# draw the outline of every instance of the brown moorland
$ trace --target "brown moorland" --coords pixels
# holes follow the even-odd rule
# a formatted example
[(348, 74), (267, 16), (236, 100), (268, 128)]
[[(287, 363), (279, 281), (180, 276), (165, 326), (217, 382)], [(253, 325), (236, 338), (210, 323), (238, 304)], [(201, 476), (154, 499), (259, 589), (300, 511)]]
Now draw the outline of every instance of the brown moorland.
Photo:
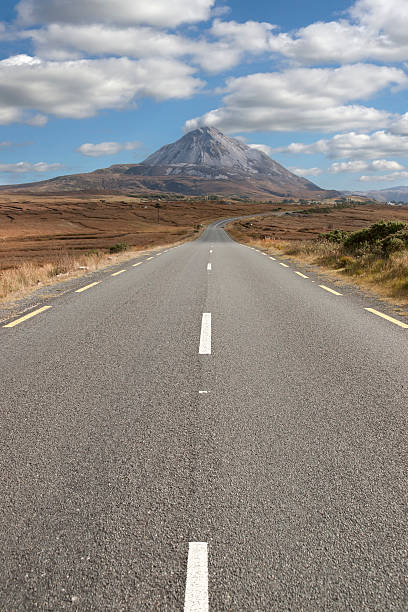
[(0, 270), (16, 267), (27, 261), (40, 263), (49, 261), (63, 253), (82, 254), (92, 250), (108, 251), (113, 245), (125, 242), (133, 249), (139, 250), (177, 242), (193, 236), (197, 226), (219, 218), (271, 211), (277, 208), (270, 204), (225, 203), (203, 199), (189, 200), (161, 201), (159, 212), (156, 207), (157, 201), (146, 201), (124, 196), (78, 196), (29, 196), (0, 194)]
[(22, 296), (32, 291), (37, 287), (87, 273), (127, 259), (147, 249), (173, 244), (195, 237), (202, 225), (219, 218), (266, 212), (276, 209), (272, 204), (253, 204), (200, 199), (180, 200), (167, 199), (163, 201), (114, 195), (105, 196), (77, 194), (54, 196), (0, 194), (0, 301)]
[[(318, 208), (314, 209), (299, 207), (295, 208), (287, 214), (265, 218), (261, 217), (234, 223), (231, 227), (230, 233), (239, 241), (257, 240), (267, 238), (274, 240), (292, 241), (297, 240), (312, 240), (316, 238), (322, 233), (337, 229), (348, 231), (354, 231), (370, 225), (382, 219), (387, 220), (396, 219), (408, 223), (408, 206), (394, 207), (381, 204), (362, 204), (344, 208), (335, 208), (328, 206), (329, 212), (318, 212)], [(309, 211), (302, 214), (300, 210)], [(326, 203), (321, 208), (326, 209)]]
[[(363, 243), (356, 247), (350, 247), (346, 240), (346, 234), (341, 240), (334, 230), (343, 230), (349, 234), (378, 224), (382, 227), (381, 221), (397, 221), (408, 224), (408, 207), (392, 207), (384, 205), (361, 204), (356, 206), (341, 208), (329, 208), (325, 213), (317, 207), (282, 215), (278, 217), (258, 218), (238, 221), (229, 225), (230, 234), (238, 241), (258, 247), (273, 255), (279, 253), (298, 262), (317, 266), (334, 278), (351, 281), (357, 285), (397, 305), (408, 306), (408, 247), (397, 233), (388, 245), (391, 249), (385, 250), (381, 240)], [(408, 235), (408, 228), (402, 230), (404, 240)], [(374, 236), (377, 225), (369, 230)], [(326, 237), (318, 236), (321, 234), (330, 234)]]

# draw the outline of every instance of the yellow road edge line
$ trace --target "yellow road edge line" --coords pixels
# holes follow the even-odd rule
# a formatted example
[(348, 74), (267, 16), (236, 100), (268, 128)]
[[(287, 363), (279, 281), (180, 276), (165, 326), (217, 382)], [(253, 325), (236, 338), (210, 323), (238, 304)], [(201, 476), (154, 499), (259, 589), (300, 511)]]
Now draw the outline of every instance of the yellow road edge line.
[(295, 271), (295, 275), (296, 274), (303, 278), (309, 278), (309, 277), (298, 271)]
[(154, 258), (152, 257), (154, 256), (151, 256), (147, 258), (146, 261), (148, 261)]
[(3, 327), (7, 328), (11, 328), (47, 310), (51, 308), (53, 306), (44, 306), (10, 323), (3, 326)]
[(278, 264), (284, 267), (288, 267), (286, 268), (290, 267), (286, 264), (282, 262), (281, 262)]
[(319, 285), (319, 287), (333, 294), (339, 296), (341, 296), (344, 295), (324, 285)]
[(374, 309), (370, 308), (365, 308), (365, 310), (374, 314), (391, 322), (405, 329), (408, 329), (408, 324), (402, 322)]
[(139, 262), (131, 265), (134, 267), (136, 267), (142, 264), (144, 262)]
[(94, 282), (75, 291), (76, 293), (80, 293), (89, 289), (101, 283), (103, 281), (96, 281), (98, 282)]
[(124, 269), (122, 270), (121, 270), (112, 274), (112, 276), (116, 276), (122, 273), (126, 272), (126, 270)]

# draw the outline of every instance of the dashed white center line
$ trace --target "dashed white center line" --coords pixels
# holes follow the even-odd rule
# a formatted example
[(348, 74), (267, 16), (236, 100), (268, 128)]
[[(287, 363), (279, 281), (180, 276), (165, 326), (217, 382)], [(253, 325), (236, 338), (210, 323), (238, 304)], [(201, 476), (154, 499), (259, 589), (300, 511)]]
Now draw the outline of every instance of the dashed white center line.
[(146, 261), (152, 260), (153, 258), (153, 256), (151, 256), (147, 258)]
[(211, 248), (209, 252), (211, 255), (213, 252), (213, 251)]
[(45, 311), (51, 308), (51, 306), (45, 306), (31, 312), (25, 316), (21, 317), (14, 321), (10, 323), (3, 326), (3, 327), (7, 328), (11, 328)]
[(367, 311), (378, 316), (387, 320), (405, 329), (407, 329), (408, 328), (408, 324), (404, 323), (400, 321), (381, 312), (371, 308), (365, 308)]
[(212, 269), (212, 265), (213, 264), (209, 263), (207, 265), (207, 271), (211, 271)]
[(201, 330), (199, 350), (199, 354), (211, 354), (211, 313), (203, 313), (202, 318)]
[(98, 282), (94, 282), (75, 291), (75, 292), (80, 293), (85, 291), (99, 284), (100, 284), (101, 281), (96, 281)]
[(209, 608), (208, 599), (208, 547), (206, 542), (190, 542), (189, 547), (187, 567), (187, 574), (185, 595), (184, 612), (208, 612)]
[(287, 268), (290, 267), (288, 265), (282, 262), (279, 262), (279, 266), (280, 265)]
[(333, 294), (339, 296), (341, 296), (344, 295), (324, 285), (319, 285), (319, 287)]
[(142, 264), (144, 262), (139, 262), (131, 265), (134, 267), (136, 267)]
[(127, 271), (124, 269), (121, 270), (116, 272), (112, 274), (112, 276), (116, 276), (121, 274)]
[(276, 261), (276, 259), (274, 257), (270, 256), (269, 258), (274, 261)]
[(301, 277), (304, 278), (309, 278), (309, 277), (298, 271), (295, 271), (295, 275), (296, 274)]

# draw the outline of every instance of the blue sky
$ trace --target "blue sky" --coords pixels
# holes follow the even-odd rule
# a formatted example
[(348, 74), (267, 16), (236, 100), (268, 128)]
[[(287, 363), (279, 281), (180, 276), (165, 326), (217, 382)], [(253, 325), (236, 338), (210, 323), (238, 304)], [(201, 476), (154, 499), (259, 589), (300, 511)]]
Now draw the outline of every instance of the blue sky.
[(291, 170), (327, 188), (366, 190), (408, 184), (408, 114), (407, 110), (408, 8), (407, 0), (328, 0), (248, 1), (186, 0), (69, 0), (3, 0), (0, 10), (0, 184), (27, 182), (75, 172), (84, 172), (118, 163), (137, 163), (159, 147), (180, 137), (186, 130), (209, 124), (260, 148)]

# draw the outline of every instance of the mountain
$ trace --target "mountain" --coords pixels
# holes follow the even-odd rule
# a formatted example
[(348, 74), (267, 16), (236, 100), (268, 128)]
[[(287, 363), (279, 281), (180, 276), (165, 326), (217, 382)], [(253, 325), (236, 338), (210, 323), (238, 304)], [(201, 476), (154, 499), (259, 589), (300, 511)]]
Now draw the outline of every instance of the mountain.
[(69, 192), (96, 193), (123, 193), (170, 192), (196, 196), (212, 194), (227, 196), (238, 196), (259, 199), (273, 199), (285, 197), (303, 197), (321, 199), (337, 194), (322, 189), (311, 182), (292, 173), (273, 160), (266, 154), (224, 134), (215, 128), (203, 127), (190, 132), (175, 142), (164, 146), (139, 164), (122, 164), (84, 174), (68, 175), (34, 183), (1, 187), (0, 191), (36, 193), (65, 193)]
[(398, 202), (408, 203), (408, 186), (397, 186), (378, 190), (374, 190), (362, 192), (353, 192), (354, 194), (359, 195), (363, 195), (381, 202), (393, 201)]

